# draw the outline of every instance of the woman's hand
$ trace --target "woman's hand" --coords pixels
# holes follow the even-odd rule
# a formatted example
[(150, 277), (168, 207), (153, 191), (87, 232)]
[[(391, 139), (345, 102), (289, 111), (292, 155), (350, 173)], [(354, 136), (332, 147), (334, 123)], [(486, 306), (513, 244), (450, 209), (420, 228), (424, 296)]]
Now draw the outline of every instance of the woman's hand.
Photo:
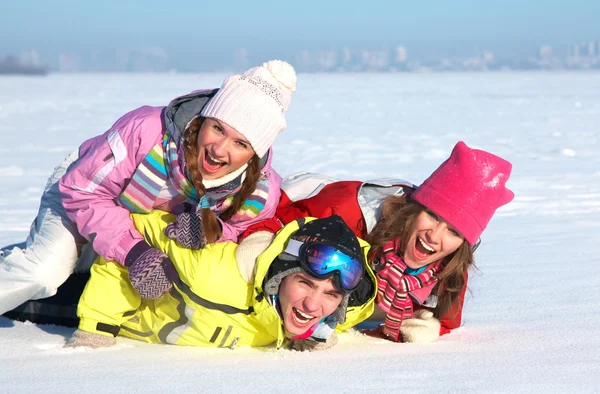
[(418, 343), (430, 343), (435, 341), (439, 338), (440, 332), (440, 324), (439, 320), (435, 318), (430, 310), (422, 309), (414, 312), (413, 318), (405, 319), (402, 323), (400, 330), (403, 342)]
[(176, 241), (179, 245), (193, 250), (202, 249), (206, 244), (206, 239), (203, 233), (202, 226), (202, 221), (200, 209), (188, 203), (184, 203), (182, 206), (184, 211), (176, 215), (176, 220), (165, 227), (165, 235), (169, 238)]
[(172, 282), (178, 278), (177, 272), (173, 264), (167, 255), (161, 251), (148, 245), (145, 241), (140, 241), (131, 250), (127, 255), (125, 265), (129, 271), (129, 276), (131, 283), (143, 299), (154, 299), (159, 298), (166, 294), (172, 287)]

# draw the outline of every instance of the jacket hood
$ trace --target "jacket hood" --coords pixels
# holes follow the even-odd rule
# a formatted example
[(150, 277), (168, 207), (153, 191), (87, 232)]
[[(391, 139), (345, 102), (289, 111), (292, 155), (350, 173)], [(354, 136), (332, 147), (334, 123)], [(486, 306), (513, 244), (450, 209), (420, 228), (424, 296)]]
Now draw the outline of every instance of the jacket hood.
[(264, 283), (269, 269), (278, 256), (285, 250), (289, 240), (305, 221), (311, 221), (316, 219), (314, 218), (305, 218), (303, 219), (293, 221), (288, 224), (276, 234), (276, 236), (267, 249), (257, 257), (255, 280), (254, 279), (255, 286), (255, 296), (260, 296), (260, 294), (264, 294)]
[[(309, 222), (316, 220), (316, 218), (308, 217), (292, 221), (279, 231), (270, 245), (263, 253), (258, 256), (257, 261), (256, 274), (254, 284), (254, 299), (260, 301), (266, 296), (266, 292), (264, 288), (266, 282), (268, 281), (269, 269), (278, 256), (285, 250), (289, 240), (300, 227)], [(365, 275), (357, 288), (350, 295), (346, 315), (346, 321), (342, 326), (349, 328), (359, 323), (367, 318), (371, 315), (374, 309), (374, 302), (376, 294), (376, 278), (368, 262), (365, 267)], [(358, 239), (362, 254), (367, 262), (367, 255), (370, 245), (365, 241)], [(257, 303), (256, 307), (261, 303)]]
[(204, 107), (216, 93), (219, 89), (208, 89), (206, 90), (198, 90), (188, 94), (176, 98), (169, 103), (164, 112), (165, 122), (166, 128), (173, 137), (175, 141), (179, 142), (187, 125), (194, 117), (198, 116)]

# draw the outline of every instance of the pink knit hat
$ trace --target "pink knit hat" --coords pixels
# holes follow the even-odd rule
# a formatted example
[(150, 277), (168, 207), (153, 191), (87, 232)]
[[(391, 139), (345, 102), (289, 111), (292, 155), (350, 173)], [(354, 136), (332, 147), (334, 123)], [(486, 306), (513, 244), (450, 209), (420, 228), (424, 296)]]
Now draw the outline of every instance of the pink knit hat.
[(469, 148), (464, 142), (460, 141), (455, 146), (450, 157), (437, 168), (411, 195), (411, 199), (419, 203), (439, 215), (459, 231), (470, 245), (474, 245), (492, 217), (496, 209), (510, 202), (514, 197), (514, 193), (504, 186), (510, 175), (512, 167), (511, 163), (495, 155), (482, 150)]

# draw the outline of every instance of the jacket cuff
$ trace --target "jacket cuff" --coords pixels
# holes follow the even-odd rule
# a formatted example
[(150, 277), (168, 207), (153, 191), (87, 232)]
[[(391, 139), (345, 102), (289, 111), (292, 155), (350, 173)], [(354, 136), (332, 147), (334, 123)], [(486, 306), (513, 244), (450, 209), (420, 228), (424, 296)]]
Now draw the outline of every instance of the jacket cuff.
[(123, 264), (128, 267), (140, 257), (144, 253), (153, 248), (142, 240), (135, 244), (132, 248), (128, 253)]
[(113, 260), (117, 262), (123, 266), (125, 266), (125, 261), (128, 254), (135, 245), (141, 241), (145, 241), (143, 237), (137, 230), (130, 229), (118, 242), (114, 249), (111, 252), (113, 257), (109, 258), (109, 255), (103, 255), (109, 260)]

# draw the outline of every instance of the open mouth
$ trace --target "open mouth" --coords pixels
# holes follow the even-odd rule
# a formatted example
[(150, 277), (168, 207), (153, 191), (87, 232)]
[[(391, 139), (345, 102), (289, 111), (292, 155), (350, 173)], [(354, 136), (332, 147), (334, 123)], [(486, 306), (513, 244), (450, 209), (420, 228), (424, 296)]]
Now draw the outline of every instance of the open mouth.
[(301, 325), (304, 325), (308, 323), (316, 317), (304, 313), (294, 307), (293, 306), (292, 311), (295, 321)]
[(436, 251), (419, 237), (417, 235), (414, 247), (414, 256), (419, 260), (424, 260), (436, 253)]
[(217, 171), (224, 166), (228, 164), (227, 162), (218, 159), (212, 156), (208, 151), (209, 150), (205, 150), (204, 158), (203, 163), (203, 167), (207, 172), (212, 173), (216, 172)]

